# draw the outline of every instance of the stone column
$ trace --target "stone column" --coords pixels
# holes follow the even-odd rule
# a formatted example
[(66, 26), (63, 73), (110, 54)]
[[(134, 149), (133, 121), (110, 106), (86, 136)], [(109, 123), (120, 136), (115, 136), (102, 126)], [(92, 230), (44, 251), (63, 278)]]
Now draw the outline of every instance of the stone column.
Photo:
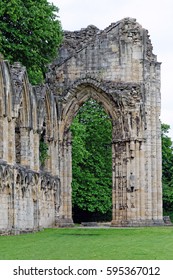
[(32, 162), (33, 166), (33, 170), (35, 171), (39, 171), (40, 167), (39, 156), (39, 139), (40, 137), (38, 132), (37, 131), (33, 131), (33, 141), (34, 141), (33, 145), (34, 143), (33, 148), (33, 160)]
[(17, 179), (17, 177), (18, 173), (16, 167), (14, 170), (14, 182), (12, 184), (12, 198), (13, 216), (13, 233), (15, 234), (19, 233), (20, 225), (19, 215), (21, 214), (20, 204), (22, 201), (21, 196), (20, 198), (21, 179)]
[(46, 163), (47, 170), (49, 173), (50, 171), (53, 176), (57, 176), (57, 171), (58, 173), (57, 166), (57, 161), (58, 153), (57, 144), (53, 138), (52, 140), (48, 142), (49, 148), (49, 158), (47, 160), (47, 165)]
[(147, 112), (146, 123), (147, 121), (146, 139), (145, 150), (146, 168), (145, 166), (146, 173), (145, 171), (146, 176), (145, 180), (146, 198), (146, 220), (148, 223), (152, 223), (152, 182), (151, 177), (152, 173), (151, 152), (152, 154), (151, 148), (152, 150), (151, 143), (151, 136), (152, 132), (151, 121), (151, 114), (152, 114), (150, 105), (150, 101), (147, 101), (147, 107), (146, 105)]
[(67, 215), (68, 211), (67, 204), (68, 194), (67, 181), (68, 171), (67, 167), (68, 161), (67, 162), (68, 158), (67, 159), (68, 154), (67, 139), (65, 139), (63, 145), (64, 156), (63, 165), (63, 190), (62, 188), (63, 192), (63, 198), (64, 204), (63, 206), (64, 210), (64, 214), (63, 212), (65, 220), (67, 220)]
[(63, 194), (64, 186), (64, 180), (63, 171), (64, 167), (63, 169), (64, 163), (64, 156), (63, 145), (61, 141), (59, 144), (59, 168), (60, 172), (59, 174), (60, 182), (61, 198), (61, 203), (59, 211), (59, 219), (60, 221), (63, 220), (64, 216), (64, 192)]
[(113, 224), (116, 219), (116, 208), (117, 208), (116, 193), (117, 180), (116, 175), (116, 154), (115, 150), (116, 152), (115, 144), (113, 144), (112, 147), (112, 222)]
[(0, 117), (0, 159), (3, 159), (3, 144), (4, 146), (3, 137), (3, 117)]
[(139, 159), (140, 157), (139, 164), (139, 190), (140, 198), (139, 196), (140, 204), (140, 219), (142, 224), (144, 222), (146, 218), (146, 208), (145, 210), (146, 198), (145, 181), (145, 153), (144, 148), (145, 146), (143, 142), (140, 142)]
[(136, 176), (135, 185), (135, 191), (134, 189), (136, 198), (135, 204), (136, 206), (136, 221), (137, 223), (140, 222), (140, 209), (142, 205), (140, 204), (142, 203), (140, 195), (141, 188), (140, 181), (140, 160), (143, 160), (141, 159), (140, 158), (140, 142), (137, 140), (136, 139), (135, 148), (136, 146), (135, 151), (136, 151), (135, 154), (135, 172)]
[(72, 150), (71, 131), (68, 132), (67, 143), (67, 175), (67, 189), (68, 193), (67, 202), (67, 216), (68, 220), (72, 223), (73, 222), (72, 219), (72, 185), (71, 187), (72, 181)]
[(25, 166), (29, 166), (30, 165), (29, 158), (29, 151), (28, 153), (29, 149), (30, 149), (28, 143), (29, 145), (29, 132), (28, 128), (24, 127), (22, 127), (20, 128), (21, 142), (21, 160), (20, 164)]
[(151, 108), (152, 112), (151, 119), (151, 157), (151, 172), (152, 170), (151, 185), (152, 203), (152, 219), (154, 222), (157, 221), (157, 182), (157, 172), (156, 151), (156, 117), (155, 104), (156, 100), (155, 93), (153, 93), (151, 99)]
[(162, 224), (163, 223), (162, 202), (162, 183), (161, 179), (162, 175), (162, 153), (161, 148), (162, 150), (161, 143), (161, 125), (159, 117), (160, 117), (161, 104), (160, 87), (160, 63), (155, 64), (151, 65), (151, 74), (153, 78), (152, 85), (153, 90), (152, 95), (152, 105), (154, 109), (154, 112), (152, 120), (153, 124), (153, 131), (155, 131), (154, 143), (155, 147), (154, 152), (155, 150), (155, 157), (154, 155), (155, 163), (154, 177), (155, 179), (155, 190), (153, 194), (153, 199), (156, 203), (155, 202), (153, 217), (154, 221), (158, 224)]
[(71, 171), (71, 141), (69, 137), (69, 131), (64, 137), (62, 145), (60, 149), (60, 174), (61, 194), (61, 199), (60, 214), (60, 218), (59, 225), (62, 226), (69, 226), (73, 225), (72, 216), (71, 197), (71, 176), (72, 178)]
[(35, 168), (34, 167), (34, 135), (33, 130), (32, 128), (29, 132), (28, 141), (28, 150), (29, 164), (31, 169)]
[(9, 137), (8, 132), (9, 132), (8, 129), (8, 119), (7, 117), (3, 117), (2, 121), (1, 119), (2, 137), (2, 158), (3, 160), (8, 162), (8, 135)]
[(128, 214), (128, 223), (134, 224), (132, 223), (136, 222), (137, 203), (136, 198), (136, 189), (137, 191), (136, 184), (137, 179), (136, 164), (136, 141), (132, 139), (131, 138), (129, 145), (129, 151), (130, 163), (128, 173), (128, 187), (127, 185), (128, 191), (129, 200), (127, 212), (131, 212), (129, 213)]
[(113, 161), (112, 159), (113, 165), (113, 177), (112, 182), (113, 180), (112, 195), (113, 206), (112, 217), (112, 223), (111, 221), (112, 226), (122, 226), (126, 225), (127, 219), (127, 175), (126, 177), (127, 169), (127, 165), (125, 157), (126, 153), (126, 143), (124, 142), (115, 142), (113, 145), (112, 149)]
[(50, 160), (51, 174), (55, 176), (56, 174), (55, 165), (55, 161), (56, 153), (55, 144), (54, 140), (50, 142)]
[(160, 121), (158, 118), (157, 123), (158, 123), (156, 143), (157, 148), (156, 155), (156, 161), (157, 167), (156, 165), (157, 179), (157, 215), (158, 215), (157, 217), (159, 221), (163, 222), (163, 210), (162, 193), (162, 179), (161, 181), (162, 175), (162, 149), (161, 136), (160, 138), (161, 132), (161, 126)]
[(158, 220), (162, 222), (163, 224), (163, 210), (162, 191), (162, 152), (161, 133), (161, 124), (160, 120), (161, 108), (161, 102), (160, 83), (160, 63), (157, 63), (155, 70), (156, 72), (156, 147), (157, 147), (156, 151), (157, 173), (157, 208)]
[(8, 123), (8, 161), (10, 164), (14, 164), (16, 160), (15, 157), (15, 119), (10, 119)]

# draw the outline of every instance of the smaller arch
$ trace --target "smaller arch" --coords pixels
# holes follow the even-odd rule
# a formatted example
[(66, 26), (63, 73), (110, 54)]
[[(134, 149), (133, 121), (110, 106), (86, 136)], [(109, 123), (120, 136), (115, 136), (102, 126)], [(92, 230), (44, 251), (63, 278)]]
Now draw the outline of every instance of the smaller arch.
[(13, 108), (14, 113), (16, 118), (17, 118), (19, 114), (19, 109), (21, 113), (22, 128), (23, 127), (30, 127), (32, 122), (31, 119), (32, 112), (31, 107), (31, 88), (26, 70), (27, 69), (18, 62), (16, 62), (11, 68), (11, 72), (14, 85)]
[(26, 174), (24, 180), (24, 184), (27, 185), (29, 184), (29, 179), (28, 174)]
[(42, 178), (41, 181), (41, 190), (43, 190), (47, 187), (46, 186), (44, 178)]
[[(57, 114), (55, 98), (52, 92), (45, 86), (43, 91), (44, 95), (39, 94), (38, 103), (38, 124), (40, 136), (40, 156), (41, 154), (40, 161), (40, 168), (43, 170), (50, 172), (54, 175), (55, 171), (55, 162), (57, 162), (56, 158), (58, 135), (58, 129)], [(41, 153), (44, 149), (44, 155)]]
[(16, 177), (16, 184), (20, 185), (21, 183), (21, 174), (18, 173)]
[(8, 62), (0, 59), (0, 89), (1, 87), (0, 96), (0, 116), (8, 116), (9, 119), (11, 119), (12, 115), (12, 97), (14, 93), (14, 89), (13, 88), (11, 79), (10, 66)]
[(76, 82), (66, 94), (65, 93), (63, 97), (61, 120), (62, 121), (61, 126), (62, 136), (66, 130), (67, 132), (73, 120), (73, 119), (77, 114), (80, 108), (87, 100), (91, 98), (95, 100), (100, 104), (102, 104), (103, 107), (106, 112), (110, 117), (112, 121), (117, 118), (117, 111), (118, 107), (117, 104), (110, 94), (106, 91), (105, 87), (98, 81), (92, 78), (88, 78), (86, 79), (80, 79), (82, 80)]

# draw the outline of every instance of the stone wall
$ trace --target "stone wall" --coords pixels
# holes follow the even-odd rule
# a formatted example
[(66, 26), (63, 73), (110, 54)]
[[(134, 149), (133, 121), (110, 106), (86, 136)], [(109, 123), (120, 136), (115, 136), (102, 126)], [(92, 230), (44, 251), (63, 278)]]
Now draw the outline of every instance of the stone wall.
[[(112, 226), (163, 224), (162, 209), (161, 158), (160, 98), (160, 64), (152, 51), (152, 45), (147, 31), (138, 24), (135, 19), (126, 18), (118, 22), (112, 24), (103, 31), (91, 25), (79, 31), (70, 32), (64, 31), (64, 39), (58, 58), (49, 66), (44, 85), (33, 87), (29, 84), (26, 69), (19, 63), (9, 66), (8, 62), (1, 58), (0, 65), (0, 168), (1, 175), (0, 188), (0, 202), (2, 206), (0, 210), (0, 230), (6, 232), (15, 232), (28, 231), (56, 225), (64, 226), (73, 224), (71, 196), (72, 167), (71, 148), (72, 142), (70, 128), (72, 122), (80, 107), (91, 97), (103, 105), (106, 112), (112, 117), (112, 199), (113, 203), (112, 216)], [(44, 167), (40, 166), (39, 157), (39, 147), (40, 139), (44, 139), (49, 148), (48, 152), (49, 156), (46, 161)]]
[[(65, 36), (64, 43), (61, 47), (59, 57), (49, 67), (46, 80), (50, 87), (57, 97), (60, 112), (59, 116), (60, 138), (60, 142), (63, 148), (61, 150), (69, 149), (70, 144), (66, 145), (66, 140), (69, 136), (69, 129), (73, 119), (79, 109), (87, 99), (92, 98), (102, 104), (106, 112), (111, 116), (113, 133), (112, 138), (112, 170), (113, 192), (112, 196), (113, 204), (113, 214), (112, 225), (150, 225), (163, 223), (162, 214), (161, 160), (161, 131), (159, 118), (160, 114), (160, 64), (152, 51), (152, 44), (147, 30), (146, 30), (132, 18), (126, 18), (116, 23), (114, 23), (104, 30), (99, 30), (95, 27), (91, 26), (80, 31), (70, 32), (65, 32)], [(66, 217), (69, 215), (70, 203), (71, 199), (66, 194), (70, 193), (71, 188), (70, 179), (70, 169), (66, 170), (64, 175), (64, 164), (71, 161), (70, 153), (67, 153), (66, 158), (63, 154), (63, 162), (60, 168), (60, 174), (62, 185), (62, 193), (65, 189), (64, 198)], [(133, 186), (131, 182), (133, 177)]]
[[(19, 62), (10, 67), (7, 61), (1, 59), (0, 64), (0, 136), (1, 140), (0, 145), (0, 203), (1, 206), (0, 213), (0, 232), (10, 232), (14, 233), (37, 230), (46, 227), (55, 226), (57, 222), (60, 203), (60, 182), (58, 174), (59, 159), (58, 158), (58, 136), (56, 104), (53, 95), (47, 86), (32, 87), (29, 83), (26, 70)], [(39, 160), (39, 142), (44, 129), (45, 131), (45, 137), (44, 141), (48, 144), (49, 150), (48, 152), (49, 156), (45, 163), (44, 168), (41, 168)]]

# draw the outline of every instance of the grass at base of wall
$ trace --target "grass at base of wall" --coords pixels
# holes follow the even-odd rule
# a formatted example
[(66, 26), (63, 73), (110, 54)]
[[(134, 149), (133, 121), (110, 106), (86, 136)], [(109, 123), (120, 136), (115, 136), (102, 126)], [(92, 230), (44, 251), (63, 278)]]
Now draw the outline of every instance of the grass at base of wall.
[(173, 227), (148, 227), (144, 228), (107, 228), (103, 229), (99, 228), (91, 229), (87, 228), (81, 229), (77, 228), (65, 229), (55, 228), (57, 229), (46, 229), (40, 232), (28, 234), (24, 234), (15, 236), (0, 236), (0, 259), (3, 260), (169, 260), (173, 260)]

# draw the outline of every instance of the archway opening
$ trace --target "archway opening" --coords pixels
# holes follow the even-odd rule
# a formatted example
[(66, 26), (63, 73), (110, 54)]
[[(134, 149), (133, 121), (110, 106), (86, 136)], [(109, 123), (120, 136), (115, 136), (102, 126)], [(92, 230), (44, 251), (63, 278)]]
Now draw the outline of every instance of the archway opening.
[(90, 98), (79, 110), (71, 125), (72, 139), (72, 206), (73, 220), (75, 223), (88, 222), (109, 222), (112, 218), (112, 124), (110, 116), (105, 112), (101, 104), (97, 103), (95, 100)]
[(22, 122), (22, 118), (21, 114), (22, 116), (21, 108), (18, 113), (18, 117), (16, 118), (15, 127), (15, 160), (17, 164), (21, 164), (21, 130)]

